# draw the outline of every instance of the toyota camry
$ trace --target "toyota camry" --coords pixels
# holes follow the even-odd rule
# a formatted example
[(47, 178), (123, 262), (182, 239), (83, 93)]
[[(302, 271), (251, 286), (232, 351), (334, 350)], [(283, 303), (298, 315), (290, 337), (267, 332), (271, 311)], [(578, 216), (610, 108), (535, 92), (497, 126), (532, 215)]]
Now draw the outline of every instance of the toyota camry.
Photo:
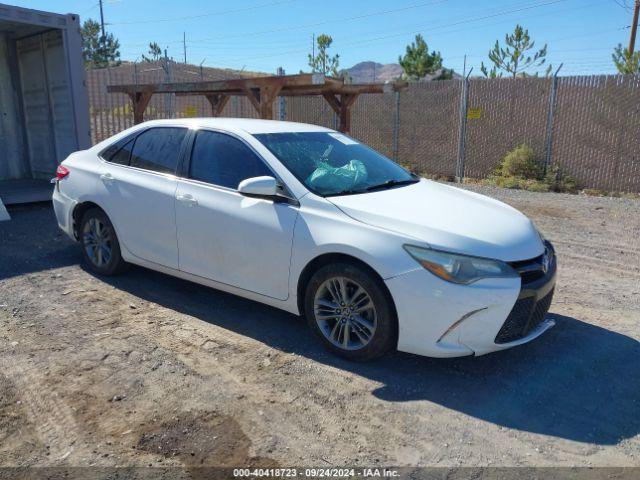
[(80, 245), (86, 265), (98, 275), (116, 275), (134, 264), (205, 285), (301, 315), (328, 350), (352, 360), (371, 360), (392, 349), (435, 357), (480, 355), (532, 341), (555, 324), (546, 315), (552, 299), (556, 275), (556, 260), (553, 246), (538, 232), (531, 220), (515, 209), (489, 197), (418, 177), (355, 139), (328, 128), (296, 123), (245, 119), (207, 118), (151, 121), (137, 125), (64, 160), (56, 172), (53, 203), (60, 228)]

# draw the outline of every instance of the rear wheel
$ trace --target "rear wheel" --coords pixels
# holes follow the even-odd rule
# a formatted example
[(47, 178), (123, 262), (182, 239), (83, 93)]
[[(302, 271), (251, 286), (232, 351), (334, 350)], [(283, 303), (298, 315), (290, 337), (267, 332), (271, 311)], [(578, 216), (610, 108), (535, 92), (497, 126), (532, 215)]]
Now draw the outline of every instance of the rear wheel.
[(80, 242), (84, 259), (89, 268), (96, 273), (103, 275), (115, 275), (127, 269), (129, 265), (122, 259), (118, 239), (112, 224), (106, 214), (101, 210), (97, 208), (91, 208), (85, 212), (82, 218), (79, 231)]
[(381, 281), (366, 270), (354, 264), (346, 263), (336, 263), (321, 268), (312, 276), (306, 289), (305, 302), (305, 315), (310, 326), (321, 339), (327, 348), (340, 356), (353, 360), (365, 361), (380, 357), (395, 346), (397, 322), (391, 301)]

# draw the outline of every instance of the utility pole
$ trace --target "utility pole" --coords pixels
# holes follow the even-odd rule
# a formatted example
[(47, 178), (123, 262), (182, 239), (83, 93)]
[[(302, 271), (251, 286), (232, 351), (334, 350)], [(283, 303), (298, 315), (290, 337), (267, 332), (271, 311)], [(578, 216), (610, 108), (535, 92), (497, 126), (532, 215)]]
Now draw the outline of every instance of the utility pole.
[(104, 24), (103, 5), (103, 0), (99, 0), (100, 17), (101, 27), (101, 42), (103, 50), (103, 54), (106, 60), (106, 57), (107, 52), (106, 45), (106, 37)]
[(104, 44), (105, 36), (104, 18), (103, 11), (103, 0), (99, 0), (100, 17), (101, 23), (101, 31), (103, 42)]
[(206, 58), (204, 58), (200, 64), (200, 76), (201, 80), (204, 80), (203, 69), (203, 65), (206, 60)]
[(186, 32), (183, 31), (183, 45), (184, 57), (184, 61), (185, 65), (187, 63), (186, 46)]
[(633, 21), (631, 27), (629, 46), (628, 50), (630, 55), (634, 52), (637, 29), (639, 19), (640, 7), (640, 0), (636, 0), (634, 10)]
[(315, 60), (315, 33), (313, 33), (312, 36), (312, 60)]
[[(279, 96), (278, 99), (278, 118), (281, 122), (286, 120), (286, 106), (285, 99), (283, 96)], [(285, 75), (285, 71), (283, 67), (278, 67), (277, 71), (277, 75), (279, 76), (283, 76)]]

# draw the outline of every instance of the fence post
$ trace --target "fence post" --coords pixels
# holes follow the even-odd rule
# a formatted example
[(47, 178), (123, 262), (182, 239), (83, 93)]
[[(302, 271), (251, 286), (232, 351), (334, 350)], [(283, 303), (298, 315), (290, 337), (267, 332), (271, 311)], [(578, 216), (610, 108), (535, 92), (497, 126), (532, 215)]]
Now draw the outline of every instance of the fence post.
[[(279, 96), (278, 99), (278, 117), (280, 121), (285, 121), (286, 119), (286, 101), (284, 96)], [(285, 75), (285, 71), (283, 67), (278, 67), (277, 71), (277, 75), (279, 76), (283, 76)]]
[(399, 137), (400, 115), (400, 91), (395, 91), (395, 105), (394, 116), (393, 139), (393, 158), (395, 162), (398, 162), (399, 152)]
[(543, 167), (543, 172), (546, 174), (548, 168), (551, 162), (552, 148), (554, 114), (557, 95), (557, 84), (558, 80), (557, 76), (563, 64), (562, 62), (554, 74), (552, 80), (549, 102), (547, 122), (547, 127), (545, 143), (545, 157)]
[(458, 154), (455, 179), (457, 183), (462, 183), (464, 178), (464, 165), (466, 133), (468, 99), (469, 77), (474, 69), (472, 67), (467, 75), (462, 80), (462, 84), (460, 102), (459, 133)]
[[(173, 107), (173, 99), (175, 95), (173, 92), (168, 94), (164, 94), (165, 106), (165, 118), (174, 118), (175, 115)], [(165, 83), (172, 83), (172, 70), (169, 59), (167, 54), (167, 50), (165, 47), (164, 54), (164, 62), (163, 67), (165, 75)]]

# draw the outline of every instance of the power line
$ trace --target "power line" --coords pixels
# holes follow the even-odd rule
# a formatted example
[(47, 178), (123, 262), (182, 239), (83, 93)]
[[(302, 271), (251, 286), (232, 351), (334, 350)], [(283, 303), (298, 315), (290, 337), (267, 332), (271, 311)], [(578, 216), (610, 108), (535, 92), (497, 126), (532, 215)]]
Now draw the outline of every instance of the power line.
[(309, 28), (313, 28), (328, 24), (334, 24), (338, 22), (345, 22), (359, 20), (376, 16), (391, 14), (422, 7), (435, 5), (445, 3), (450, 0), (437, 0), (428, 2), (416, 4), (394, 9), (390, 9), (363, 14), (350, 17), (346, 17), (299, 25), (283, 27), (275, 29), (252, 32), (227, 36), (228, 35), (193, 40), (202, 43), (208, 41), (217, 39), (240, 38), (244, 38), (248, 36), (257, 36), (266, 34), (277, 33), (285, 31), (299, 30)]
[[(479, 17), (469, 18), (451, 23), (438, 25), (433, 27), (428, 27), (432, 30), (476, 22), (500, 16), (519, 12), (541, 7), (561, 3), (569, 0), (551, 0), (549, 1), (535, 4), (524, 7), (503, 11)], [(342, 49), (346, 46), (360, 45), (387, 39), (414, 34), (421, 33), (415, 30), (410, 32), (405, 32), (387, 35), (341, 44)], [(244, 58), (242, 61), (246, 60), (270, 58), (304, 52), (308, 49), (297, 49), (288, 51), (265, 55)], [(423, 26), (428, 25), (429, 24), (423, 24)]]
[[(217, 40), (221, 40), (223, 44), (228, 45), (228, 39), (233, 38), (244, 38), (252, 36), (257, 36), (274, 33), (293, 31), (308, 28), (312, 28), (328, 24), (333, 24), (337, 22), (342, 22), (353, 21), (377, 16), (390, 14), (427, 6), (430, 6), (447, 2), (450, 0), (432, 0), (432, 1), (415, 4), (399, 8), (372, 12), (365, 14), (322, 21), (305, 24), (290, 26), (267, 30), (257, 31), (231, 35), (222, 35), (214, 37), (210, 37), (191, 40), (191, 42), (200, 43), (205, 43)], [(179, 43), (182, 41), (171, 41), (165, 43)]]
[[(278, 46), (287, 46), (291, 44), (291, 40), (247, 45), (234, 46), (233, 51), (246, 50), (271, 49)], [(229, 48), (228, 43), (222, 43), (214, 46), (204, 45), (191, 45), (191, 48), (200, 49), (208, 49), (212, 50), (221, 49), (228, 52)], [(464, 29), (465, 33), (475, 29), (484, 28), (490, 25), (498, 25), (504, 23), (504, 19), (497, 22), (487, 23), (473, 27)], [(621, 30), (618, 28), (613, 29), (608, 29), (604, 31), (590, 32), (583, 35), (587, 36), (596, 35), (602, 33), (608, 33), (614, 30)], [(557, 15), (559, 11), (553, 11), (535, 15), (529, 15), (528, 18), (551, 15)], [(457, 28), (438, 33), (441, 36), (460, 32), (461, 28)], [(581, 8), (588, 8), (600, 4), (600, 2), (593, 2)], [(471, 57), (478, 55), (484, 56), (484, 52), (467, 55)], [(455, 57), (448, 56), (447, 59), (456, 58), (462, 59), (463, 55)], [(574, 35), (568, 38), (584, 36), (582, 35)], [(574, 12), (573, 7), (569, 10), (564, 10), (560, 11), (569, 11)], [(351, 38), (361, 38), (361, 36), (352, 36)], [(584, 50), (598, 50), (596, 49), (581, 49)], [(349, 45), (347, 42), (342, 45)], [(192, 40), (190, 44), (194, 43)], [(378, 33), (379, 31), (372, 33)], [(556, 53), (558, 50), (554, 50)], [(553, 41), (554, 39), (549, 40)]]
[[(433, 30), (440, 29), (452, 26), (457, 26), (515, 13), (564, 2), (568, 0), (553, 0), (531, 4), (522, 2), (519, 7), (490, 13), (479, 17), (467, 18), (457, 21), (432, 27)], [(350, 21), (377, 15), (387, 14), (396, 11), (400, 11), (443, 2), (448, 0), (439, 0), (441, 1), (417, 4), (397, 9), (380, 11), (335, 20), (318, 22), (311, 24), (288, 28), (282, 28), (259, 32), (253, 32), (253, 35), (257, 35), (307, 27), (342, 21)], [(244, 63), (245, 60), (264, 59), (303, 52), (307, 52), (307, 49), (297, 49), (277, 53), (240, 58), (231, 58), (228, 60)], [(354, 46), (418, 32), (404, 32), (399, 33), (358, 40), (341, 45), (341, 48), (345, 46)], [(563, 38), (573, 38), (581, 36), (589, 36), (605, 32), (591, 32)], [(592, 6), (593, 4), (583, 5), (578, 8), (586, 8)], [(454, 33), (461, 30), (455, 29), (445, 33)], [(204, 46), (194, 46), (191, 48), (208, 48)], [(239, 34), (246, 37), (249, 34)], [(607, 29), (607, 33), (614, 29)], [(195, 40), (201, 42), (203, 42), (207, 40)], [(614, 30), (621, 30), (618, 27)], [(475, 55), (469, 55), (471, 58)]]
[(628, 6), (626, 0), (613, 0), (614, 4), (615, 3), (622, 8), (626, 10), (631, 11), (631, 7)]
[(297, 0), (279, 0), (277, 1), (254, 5), (246, 7), (207, 13), (189, 16), (167, 18), (151, 20), (146, 20), (127, 22), (120, 22), (112, 23), (109, 25), (128, 25), (143, 24), (158, 23), (191, 20), (213, 16), (226, 15), (226, 14), (239, 13), (252, 10), (294, 2)]

